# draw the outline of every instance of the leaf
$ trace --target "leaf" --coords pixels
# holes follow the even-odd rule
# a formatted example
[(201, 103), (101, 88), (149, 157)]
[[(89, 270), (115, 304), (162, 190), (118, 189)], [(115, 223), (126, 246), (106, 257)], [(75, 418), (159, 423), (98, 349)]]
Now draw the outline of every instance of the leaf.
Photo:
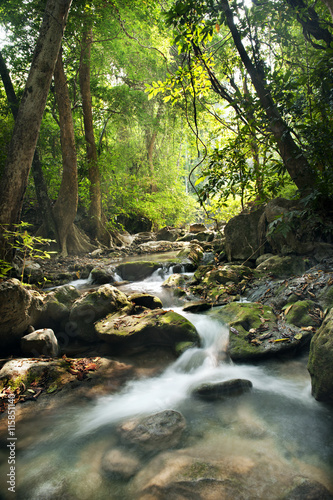
[(289, 338), (282, 338), (278, 339), (276, 339), (272, 342), (282, 342), (289, 341)]
[(294, 338), (295, 340), (299, 340), (303, 337), (302, 333), (299, 333), (295, 335)]
[(287, 315), (293, 306), (295, 304), (292, 304), (288, 306), (284, 312), (285, 316)]

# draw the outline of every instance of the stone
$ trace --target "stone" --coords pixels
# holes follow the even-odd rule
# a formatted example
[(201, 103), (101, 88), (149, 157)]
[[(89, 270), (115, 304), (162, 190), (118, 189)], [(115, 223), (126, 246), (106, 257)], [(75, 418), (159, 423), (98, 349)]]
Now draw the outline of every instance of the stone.
[(97, 339), (94, 326), (94, 323), (109, 314), (126, 307), (131, 307), (131, 304), (125, 294), (109, 284), (104, 284), (95, 291), (88, 291), (75, 301), (70, 312), (69, 320), (71, 324), (71, 336), (87, 342), (93, 342)]
[(289, 305), (287, 303), (287, 312), (285, 316), (287, 322), (299, 327), (305, 327), (312, 326), (316, 327), (320, 326), (321, 322), (321, 310), (316, 303), (311, 300), (304, 300), (295, 302)]
[(36, 321), (35, 325), (37, 329), (50, 328), (56, 332), (62, 330), (65, 326), (69, 319), (70, 310), (74, 301), (80, 296), (80, 292), (73, 286), (69, 285), (64, 285), (48, 293), (43, 301), (43, 308)]
[(200, 338), (193, 324), (179, 314), (172, 311), (166, 311), (159, 309), (147, 310), (138, 315), (122, 314), (122, 312), (108, 315), (107, 317), (95, 323), (96, 336), (101, 340), (114, 345), (137, 352), (144, 351), (149, 347), (157, 346), (171, 349), (176, 353), (176, 347), (179, 342), (188, 342), (190, 347), (196, 346), (200, 345)]
[(113, 274), (109, 269), (101, 267), (96, 267), (91, 270), (90, 276), (92, 285), (93, 284), (101, 284), (113, 283), (115, 280)]
[(0, 283), (0, 347), (7, 347), (17, 342), (26, 332), (29, 326), (35, 324), (37, 318), (41, 312), (43, 307), (43, 301), (41, 295), (36, 292), (28, 290), (16, 279), (10, 279)]
[(190, 228), (190, 233), (198, 233), (206, 231), (207, 229), (205, 225), (201, 223), (193, 223), (195, 224), (191, 224), (189, 230)]
[(136, 262), (128, 262), (120, 264), (116, 268), (116, 272), (121, 276), (123, 280), (134, 281), (140, 281), (152, 275), (154, 271), (155, 271), (161, 267), (160, 263), (149, 261), (138, 261)]
[(301, 478), (298, 485), (293, 487), (286, 495), (282, 497), (282, 500), (333, 500), (333, 495), (321, 484), (315, 481), (311, 481), (305, 478)]
[(184, 235), (185, 231), (184, 230), (170, 227), (164, 227), (156, 233), (156, 240), (159, 241), (168, 241), (173, 242)]
[(136, 474), (141, 467), (140, 460), (132, 453), (130, 453), (124, 449), (118, 448), (113, 448), (105, 453), (102, 459), (101, 467), (103, 472), (108, 478), (118, 480), (128, 480)]
[(244, 379), (232, 379), (223, 382), (213, 383), (206, 383), (201, 385), (192, 392), (193, 395), (202, 399), (206, 400), (213, 401), (226, 398), (232, 396), (237, 396), (249, 391), (252, 387), (252, 382), (248, 380)]
[(136, 305), (142, 307), (150, 309), (155, 309), (162, 308), (163, 306), (162, 301), (157, 297), (151, 294), (147, 293), (136, 293), (129, 296), (128, 300), (132, 302)]
[(304, 273), (308, 267), (305, 259), (299, 256), (295, 255), (281, 256), (283, 255), (276, 255), (266, 260), (257, 266), (257, 270), (267, 271), (275, 277), (280, 278), (284, 278), (289, 277), (293, 275), (300, 275)]
[(183, 307), (183, 310), (187, 312), (193, 312), (193, 313), (205, 311), (211, 309), (212, 306), (211, 303), (204, 301), (196, 301), (192, 302)]
[(187, 282), (188, 282), (190, 278), (181, 274), (177, 273), (170, 275), (163, 283), (161, 287), (168, 288), (184, 287)]
[(141, 419), (132, 419), (120, 425), (118, 429), (122, 442), (136, 446), (140, 449), (146, 451), (158, 451), (173, 448), (178, 445), (186, 426), (186, 420), (180, 412), (172, 410), (165, 410)]
[(308, 364), (308, 370), (311, 376), (312, 392), (313, 396), (319, 401), (333, 404), (333, 309), (331, 309), (326, 316), (322, 324), (313, 337), (310, 344), (310, 350)]
[(24, 354), (30, 355), (34, 357), (37, 357), (42, 355), (50, 357), (54, 357), (58, 356), (59, 352), (59, 347), (58, 342), (53, 330), (45, 328), (43, 329), (37, 330), (21, 338), (21, 349)]
[(225, 241), (225, 250), (227, 255), (228, 261), (239, 260), (245, 261), (245, 260), (250, 259), (254, 260), (259, 257), (261, 250), (261, 241), (258, 228), (259, 226), (259, 221), (263, 213), (263, 208), (262, 208), (246, 214), (241, 214), (229, 220), (224, 229)]

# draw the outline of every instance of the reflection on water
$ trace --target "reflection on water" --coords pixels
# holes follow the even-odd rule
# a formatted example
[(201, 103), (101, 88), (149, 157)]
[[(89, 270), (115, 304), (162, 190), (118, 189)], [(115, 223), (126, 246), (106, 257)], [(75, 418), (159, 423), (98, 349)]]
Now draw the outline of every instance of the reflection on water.
[[(202, 462), (209, 459), (217, 478), (233, 468), (244, 472), (239, 480), (246, 481), (250, 492), (248, 498), (278, 498), (294, 476), (304, 476), (323, 483), (333, 491), (332, 477), (333, 473), (332, 426), (332, 411), (314, 400), (310, 393), (310, 380), (306, 368), (306, 359), (299, 358), (285, 362), (270, 361), (256, 365), (233, 363), (225, 354), (228, 332), (227, 328), (217, 320), (206, 315), (185, 313), (174, 307), (195, 325), (202, 339), (202, 347), (188, 350), (159, 376), (130, 382), (121, 393), (99, 398), (95, 404), (82, 402), (81, 407), (65, 407), (52, 416), (41, 416), (36, 427), (35, 421), (20, 428), (21, 444), (17, 465), (19, 472), (18, 497), (27, 500), (64, 498), (77, 499), (134, 499), (138, 490), (167, 467), (175, 463), (192, 464), (193, 460)], [(107, 479), (100, 471), (104, 452), (117, 445), (117, 426), (119, 422), (135, 415), (147, 415), (165, 409), (178, 409), (185, 416), (188, 428), (179, 449), (159, 457), (141, 457), (142, 471), (129, 483)], [(190, 395), (192, 390), (203, 382), (223, 381), (235, 378), (249, 379), (253, 384), (253, 390), (241, 396), (213, 403), (199, 400)], [(160, 287), (166, 273), (156, 272), (149, 280), (131, 285), (132, 289), (151, 292), (162, 297), (167, 292)], [(173, 300), (169, 292), (168, 305)], [(11, 498), (4, 491), (4, 498)], [(0, 474), (6, 467), (1, 467)]]

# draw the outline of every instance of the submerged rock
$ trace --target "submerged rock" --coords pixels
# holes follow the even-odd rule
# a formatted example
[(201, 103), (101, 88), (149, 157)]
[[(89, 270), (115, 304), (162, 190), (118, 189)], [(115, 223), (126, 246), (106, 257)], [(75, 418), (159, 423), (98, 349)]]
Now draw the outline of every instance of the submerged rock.
[(186, 427), (186, 420), (180, 412), (172, 410), (165, 410), (141, 419), (133, 419), (126, 422), (121, 425), (118, 430), (122, 441), (129, 444), (138, 446), (141, 450), (151, 451), (165, 450), (177, 446)]
[(112, 479), (128, 480), (137, 473), (141, 467), (140, 460), (133, 453), (129, 453), (127, 450), (119, 448), (115, 448), (106, 452), (103, 457), (101, 465), (103, 473), (109, 478)]
[(147, 310), (138, 315), (120, 314), (112, 314), (101, 320), (95, 324), (95, 330), (99, 339), (112, 344), (133, 349), (136, 351), (144, 351), (147, 347), (154, 346), (162, 346), (171, 348), (176, 352), (178, 343), (188, 342), (188, 347), (198, 346), (201, 341), (194, 325), (182, 316), (172, 311), (166, 311), (159, 309), (154, 310)]
[(224, 399), (228, 397), (240, 395), (244, 393), (249, 391), (252, 387), (252, 382), (248, 380), (244, 379), (233, 379), (222, 382), (214, 383), (206, 383), (201, 385), (193, 391), (193, 395), (202, 399), (212, 401), (220, 399)]
[(333, 309), (331, 309), (324, 320), (322, 325), (318, 330), (311, 340), (308, 367), (311, 378), (312, 388), (312, 393), (317, 400), (333, 404)]
[(21, 349), (24, 354), (32, 355), (36, 357), (42, 355), (52, 357), (58, 356), (59, 352), (59, 348), (58, 341), (52, 329), (43, 329), (37, 330), (21, 338)]
[(315, 481), (311, 481), (305, 478), (301, 478), (298, 485), (293, 487), (285, 496), (283, 496), (282, 500), (333, 500), (333, 495), (321, 484)]

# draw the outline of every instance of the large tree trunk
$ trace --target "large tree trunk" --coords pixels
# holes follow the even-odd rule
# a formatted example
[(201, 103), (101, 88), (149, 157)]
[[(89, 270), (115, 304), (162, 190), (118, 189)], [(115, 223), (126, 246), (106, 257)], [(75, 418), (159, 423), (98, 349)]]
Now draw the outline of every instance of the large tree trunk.
[(82, 39), (79, 74), (79, 78), (82, 101), (83, 114), (88, 166), (88, 176), (90, 183), (90, 199), (89, 216), (91, 220), (90, 231), (93, 237), (105, 244), (110, 245), (110, 239), (102, 223), (102, 212), (101, 191), (100, 174), (99, 170), (97, 149), (94, 134), (93, 124), (92, 103), (90, 77), (90, 69), (92, 37), (92, 28), (90, 27), (84, 30)]
[(310, 167), (302, 152), (293, 139), (287, 126), (279, 112), (273, 100), (263, 75), (259, 69), (253, 65), (246, 51), (242, 42), (241, 37), (235, 24), (233, 14), (229, 6), (228, 0), (222, 0), (221, 5), (226, 17), (227, 23), (235, 44), (237, 50), (245, 67), (249, 74), (253, 85), (268, 119), (270, 127), (277, 144), (281, 157), (288, 172), (291, 178), (301, 192), (305, 192), (310, 188), (314, 186), (316, 181), (316, 175)]
[(77, 160), (75, 143), (74, 128), (71, 109), (71, 105), (67, 82), (63, 66), (62, 55), (62, 50), (60, 50), (54, 73), (55, 93), (59, 113), (60, 131), (62, 154), (63, 171), (61, 184), (56, 203), (54, 207), (53, 212), (57, 227), (62, 256), (68, 255), (67, 242), (67, 236), (72, 226), (77, 212), (78, 194), (77, 167)]
[(34, 53), (31, 67), (22, 99), (20, 104), (12, 138), (9, 148), (6, 164), (0, 185), (0, 224), (12, 224), (19, 221), (24, 196), (38, 137), (43, 114), (55, 65), (57, 59), (70, 5), (72, 0), (47, 0), (44, 17), (39, 36)]

